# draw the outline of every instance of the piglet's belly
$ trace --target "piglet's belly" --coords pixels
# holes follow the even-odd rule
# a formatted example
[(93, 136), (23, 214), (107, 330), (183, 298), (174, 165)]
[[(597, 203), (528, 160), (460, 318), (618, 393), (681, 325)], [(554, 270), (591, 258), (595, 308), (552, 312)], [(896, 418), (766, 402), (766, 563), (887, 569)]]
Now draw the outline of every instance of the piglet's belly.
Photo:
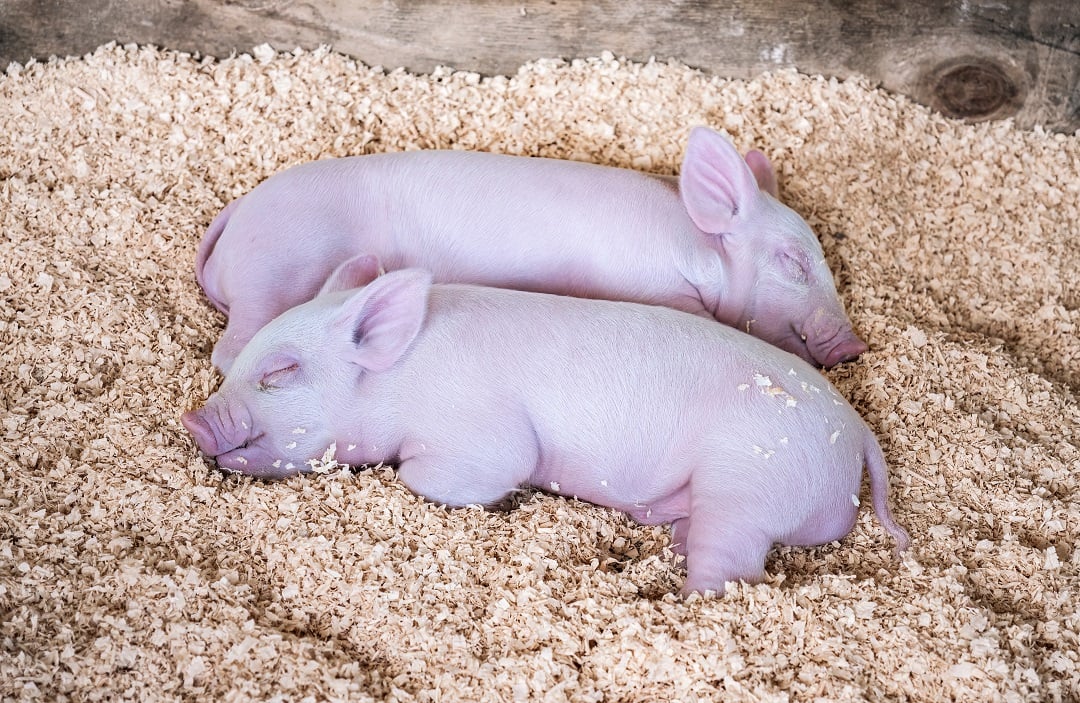
[(636, 521), (642, 524), (665, 524), (690, 515), (690, 496), (689, 485), (684, 485), (673, 493), (658, 500), (648, 501), (621, 508), (626, 512)]
[(637, 522), (644, 524), (665, 524), (690, 515), (690, 492), (688, 483), (664, 491), (638, 485), (627, 479), (618, 477), (588, 476), (579, 474), (569, 477), (563, 476), (561, 481), (558, 477), (545, 476), (540, 480), (534, 481), (533, 485), (542, 490), (626, 512)]

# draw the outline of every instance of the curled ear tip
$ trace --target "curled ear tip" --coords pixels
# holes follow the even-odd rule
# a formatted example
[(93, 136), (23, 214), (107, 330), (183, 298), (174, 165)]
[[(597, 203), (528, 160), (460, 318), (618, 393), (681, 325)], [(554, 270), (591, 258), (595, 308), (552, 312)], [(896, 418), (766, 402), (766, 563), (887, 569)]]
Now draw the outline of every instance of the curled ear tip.
[(697, 134), (705, 136), (711, 136), (715, 135), (719, 136), (723, 135), (720, 131), (706, 124), (698, 124), (691, 127), (690, 134)]
[(433, 281), (433, 276), (430, 271), (420, 268), (405, 268), (391, 271), (377, 278), (364, 288), (359, 290), (360, 300), (368, 301), (377, 300), (383, 303), (391, 299), (395, 300), (419, 297), (426, 298)]
[(745, 160), (752, 168), (756, 166), (761, 168), (761, 170), (775, 176), (775, 170), (771, 160), (763, 151), (756, 149), (751, 149), (746, 153)]
[(688, 136), (687, 145), (687, 149), (696, 149), (720, 136), (718, 132), (704, 125), (698, 125), (691, 128)]
[(722, 155), (728, 158), (742, 160), (742, 156), (731, 137), (726, 134), (705, 126), (694, 127), (687, 142), (688, 150), (703, 150), (714, 155)]
[(708, 127), (703, 125), (697, 125), (692, 127), (689, 133), (689, 141), (697, 141), (708, 138), (711, 134), (715, 134), (715, 131)]

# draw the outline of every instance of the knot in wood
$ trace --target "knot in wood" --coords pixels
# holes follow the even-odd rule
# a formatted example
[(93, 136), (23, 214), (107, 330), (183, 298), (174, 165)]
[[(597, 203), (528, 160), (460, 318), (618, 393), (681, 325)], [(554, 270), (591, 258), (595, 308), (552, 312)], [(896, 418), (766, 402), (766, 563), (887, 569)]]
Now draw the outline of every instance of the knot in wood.
[(990, 62), (976, 60), (939, 66), (932, 82), (932, 94), (934, 98), (934, 107), (951, 117), (969, 119), (990, 118), (1011, 105), (1015, 111), (1019, 88), (999, 66)]

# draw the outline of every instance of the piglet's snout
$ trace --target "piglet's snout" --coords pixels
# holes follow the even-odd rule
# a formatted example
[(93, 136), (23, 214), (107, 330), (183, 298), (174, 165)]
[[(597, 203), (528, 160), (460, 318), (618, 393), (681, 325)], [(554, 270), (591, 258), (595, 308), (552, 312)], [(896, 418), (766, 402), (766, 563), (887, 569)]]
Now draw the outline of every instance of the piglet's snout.
[(810, 355), (815, 363), (826, 368), (831, 368), (842, 362), (854, 360), (868, 349), (868, 345), (856, 335), (842, 314), (830, 314), (819, 307), (804, 328), (803, 334)]
[(193, 436), (196, 443), (201, 451), (208, 456), (215, 456), (219, 453), (217, 438), (211, 427), (202, 416), (203, 410), (185, 412), (181, 417), (182, 424)]
[(235, 419), (234, 414), (226, 409), (223, 413), (219, 404), (209, 403), (201, 409), (185, 412), (181, 417), (182, 424), (192, 435), (200, 450), (206, 455), (215, 457), (245, 445), (250, 437), (250, 423)]
[(821, 363), (826, 368), (831, 368), (843, 362), (850, 361), (857, 359), (860, 355), (868, 350), (868, 345), (852, 333), (846, 338), (838, 343), (825, 355), (824, 359)]

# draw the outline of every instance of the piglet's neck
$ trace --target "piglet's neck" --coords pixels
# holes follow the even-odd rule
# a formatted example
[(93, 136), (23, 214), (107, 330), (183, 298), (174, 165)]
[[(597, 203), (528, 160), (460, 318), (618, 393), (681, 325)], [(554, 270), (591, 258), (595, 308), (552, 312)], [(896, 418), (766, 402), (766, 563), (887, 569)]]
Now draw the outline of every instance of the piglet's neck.
[(348, 394), (337, 394), (328, 410), (328, 420), (331, 424), (335, 447), (334, 457), (338, 462), (354, 466), (394, 463), (400, 455), (403, 435), (397, 411), (392, 404), (381, 402), (375, 399), (388, 396), (377, 388), (388, 380), (385, 375), (395, 372), (391, 370), (369, 377), (362, 375)]
[(725, 250), (710, 245), (707, 235), (696, 230), (696, 236), (676, 262), (676, 268), (685, 282), (679, 287), (686, 292), (687, 299), (694, 299), (693, 305), (685, 306), (674, 303), (667, 303), (673, 307), (694, 313), (704, 313), (726, 324), (735, 325), (742, 317), (746, 302), (739, 293), (732, 271), (734, 264)]

